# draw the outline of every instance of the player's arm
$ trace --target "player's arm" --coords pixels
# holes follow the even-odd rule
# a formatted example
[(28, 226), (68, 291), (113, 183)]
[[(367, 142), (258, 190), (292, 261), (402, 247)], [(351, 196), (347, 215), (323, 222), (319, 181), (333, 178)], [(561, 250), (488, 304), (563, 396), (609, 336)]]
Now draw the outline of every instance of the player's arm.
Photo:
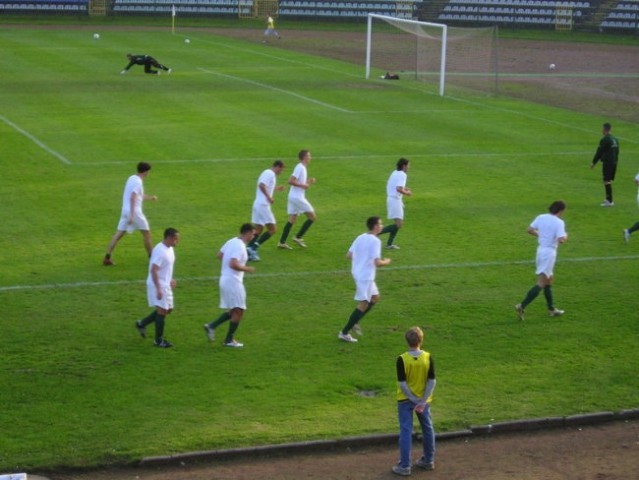
[(568, 238), (568, 234), (566, 232), (565, 234), (557, 239), (558, 243), (562, 244), (566, 242)]
[(157, 198), (159, 198), (155, 195), (146, 195), (146, 193), (143, 197), (143, 200), (146, 201), (157, 201)]
[(158, 272), (159, 272), (160, 266), (156, 264), (152, 264), (151, 269), (151, 277), (156, 289), (156, 295), (158, 300), (162, 299), (163, 295)]
[(289, 178), (288, 183), (289, 185), (305, 189), (308, 189), (311, 185), (315, 183), (315, 179), (313, 178), (309, 178), (307, 183), (304, 183), (300, 182), (294, 175)]
[(385, 266), (390, 264), (391, 263), (391, 259), (389, 258), (376, 258), (375, 261), (375, 266), (379, 267), (380, 266)]
[(129, 63), (120, 73), (126, 73), (134, 64), (135, 66), (135, 61), (132, 59)]
[(529, 226), (526, 231), (529, 234), (533, 236), (538, 237), (538, 230), (535, 228), (531, 226)]
[(259, 185), (258, 187), (260, 190), (271, 204), (275, 203), (273, 198), (269, 193), (269, 191), (267, 187), (264, 183), (259, 183)]
[(397, 192), (403, 195), (409, 196), (412, 195), (412, 190), (411, 192), (410, 188), (403, 186), (397, 186), (396, 188)]
[(230, 268), (231, 268), (235, 270), (240, 271), (251, 273), (255, 271), (255, 268), (251, 266), (243, 265), (240, 263), (238, 259), (234, 258), (232, 258), (229, 263)]
[(129, 215), (128, 224), (132, 224), (134, 216), (135, 211), (134, 213), (137, 197), (137, 193), (133, 192), (132, 192), (129, 199)]

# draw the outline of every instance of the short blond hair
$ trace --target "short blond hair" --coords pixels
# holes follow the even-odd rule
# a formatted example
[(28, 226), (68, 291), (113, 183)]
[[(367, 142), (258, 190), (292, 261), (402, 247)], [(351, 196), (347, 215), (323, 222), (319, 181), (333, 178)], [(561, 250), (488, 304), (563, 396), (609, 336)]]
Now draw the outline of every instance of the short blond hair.
[(421, 328), (416, 326), (409, 329), (405, 334), (405, 339), (407, 343), (410, 347), (418, 347), (422, 345), (424, 337), (424, 334)]

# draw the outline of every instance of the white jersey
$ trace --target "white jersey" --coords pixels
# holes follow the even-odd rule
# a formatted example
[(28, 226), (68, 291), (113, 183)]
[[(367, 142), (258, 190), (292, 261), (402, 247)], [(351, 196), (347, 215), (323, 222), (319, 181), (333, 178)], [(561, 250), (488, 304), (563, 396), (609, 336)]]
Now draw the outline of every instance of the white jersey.
[(270, 205), (269, 200), (260, 188), (260, 183), (265, 185), (269, 195), (272, 199), (276, 184), (276, 175), (274, 171), (270, 168), (263, 171), (259, 177), (257, 183), (256, 194), (254, 204), (257, 205)]
[[(307, 182), (307, 170), (305, 165), (300, 161), (296, 166), (292, 174), (292, 175), (299, 183), (306, 184)], [(292, 185), (290, 186), (288, 197), (290, 199), (304, 199), (305, 195), (306, 189)]]
[(122, 215), (130, 215), (130, 203), (131, 195), (135, 193), (136, 197), (134, 207), (134, 213), (142, 213), (142, 204), (144, 193), (143, 183), (142, 178), (137, 175), (131, 175), (128, 179), (125, 185), (122, 202)]
[(170, 289), (171, 281), (173, 278), (173, 270), (175, 259), (175, 255), (173, 247), (169, 247), (161, 242), (153, 248), (149, 264), (149, 271), (147, 279), (147, 286), (154, 286), (153, 279), (151, 272), (152, 266), (155, 265), (159, 267), (157, 273), (161, 289)]
[(558, 239), (566, 236), (565, 225), (564, 221), (557, 216), (549, 213), (545, 213), (536, 217), (530, 225), (530, 227), (536, 229), (538, 233), (538, 242), (539, 248), (551, 248), (556, 249), (558, 245)]
[(243, 280), (244, 272), (233, 269), (230, 265), (232, 259), (234, 258), (243, 266), (247, 264), (248, 257), (246, 245), (238, 236), (227, 241), (220, 250), (222, 254), (221, 277), (230, 277), (235, 279), (241, 283)]
[(375, 279), (376, 273), (376, 268), (375, 261), (381, 258), (381, 240), (375, 235), (368, 233), (364, 233), (357, 237), (349, 249), (352, 261), (351, 271), (353, 278), (357, 281), (370, 281)]
[(401, 198), (402, 194), (397, 191), (397, 187), (406, 187), (407, 175), (405, 171), (401, 170), (395, 170), (390, 176), (387, 182), (387, 197)]

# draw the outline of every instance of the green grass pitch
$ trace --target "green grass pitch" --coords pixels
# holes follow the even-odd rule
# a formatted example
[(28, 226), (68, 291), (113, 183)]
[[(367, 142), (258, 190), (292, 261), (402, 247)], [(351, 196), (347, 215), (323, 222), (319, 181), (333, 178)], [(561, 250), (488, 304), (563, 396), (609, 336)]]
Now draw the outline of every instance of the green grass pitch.
[[(0, 31), (0, 157), (3, 236), (0, 242), (2, 333), (0, 352), (0, 471), (127, 462), (147, 455), (396, 431), (394, 360), (404, 350), (403, 331), (416, 324), (426, 328), (426, 347), (437, 361), (438, 381), (433, 408), (437, 432), (449, 431), (484, 422), (638, 407), (637, 291), (639, 264), (639, 236), (626, 245), (620, 232), (639, 219), (633, 178), (639, 169), (639, 126), (543, 106), (450, 90), (447, 97), (436, 96), (434, 86), (363, 79), (364, 67), (193, 31), (188, 36), (157, 30), (104, 30), (96, 41), (92, 30), (5, 28)], [(278, 158), (287, 162), (279, 183), (286, 182), (301, 148), (310, 149), (314, 158), (308, 171), (318, 182), (307, 192), (319, 218), (307, 235), (308, 250), (277, 251), (275, 238), (263, 246), (256, 273), (246, 277), (249, 307), (237, 335), (246, 346), (240, 352), (207, 342), (201, 325), (219, 315), (216, 250), (249, 219), (258, 174)], [(106, 269), (100, 262), (118, 220), (123, 184), (140, 160), (154, 165), (144, 187), (160, 201), (144, 205), (157, 243), (164, 227), (178, 227), (176, 309), (167, 321), (167, 337), (177, 346), (169, 351), (155, 349), (137, 335), (132, 323), (148, 313), (144, 283), (148, 265), (138, 233), (123, 239), (113, 255), (118, 266)], [(385, 182), (400, 155), (410, 158), (409, 185), (415, 194), (406, 201), (406, 225), (396, 239), (403, 249), (388, 253), (394, 263), (378, 272), (381, 302), (362, 323), (365, 335), (357, 345), (340, 343), (335, 336), (355, 305), (346, 251), (369, 215), (385, 215)], [(529, 307), (525, 323), (517, 320), (513, 309), (534, 282), (535, 239), (524, 233), (530, 221), (559, 197), (569, 204), (565, 217), (570, 240), (560, 248), (554, 291), (557, 305), (567, 311), (561, 319), (547, 318), (542, 297)], [(587, 169), (605, 120), (611, 121), (622, 146), (614, 209), (599, 208), (603, 193), (599, 172)], [(175, 70), (172, 75), (147, 76), (139, 66), (120, 76), (126, 53), (149, 53)], [(274, 210), (281, 228), (285, 222), (286, 194), (278, 194)]]

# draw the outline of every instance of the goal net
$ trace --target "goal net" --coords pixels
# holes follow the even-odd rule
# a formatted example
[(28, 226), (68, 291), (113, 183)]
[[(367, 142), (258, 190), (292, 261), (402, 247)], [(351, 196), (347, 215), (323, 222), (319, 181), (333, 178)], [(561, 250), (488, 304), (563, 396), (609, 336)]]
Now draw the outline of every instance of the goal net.
[(442, 24), (403, 19), (369, 13), (368, 20), (366, 55), (366, 78), (383, 76), (387, 72), (399, 74), (401, 78), (414, 78), (419, 81), (431, 83), (436, 86), (440, 95), (444, 95), (445, 88), (452, 85), (470, 89), (496, 93), (498, 88), (497, 33), (496, 27), (474, 28), (452, 27)]

